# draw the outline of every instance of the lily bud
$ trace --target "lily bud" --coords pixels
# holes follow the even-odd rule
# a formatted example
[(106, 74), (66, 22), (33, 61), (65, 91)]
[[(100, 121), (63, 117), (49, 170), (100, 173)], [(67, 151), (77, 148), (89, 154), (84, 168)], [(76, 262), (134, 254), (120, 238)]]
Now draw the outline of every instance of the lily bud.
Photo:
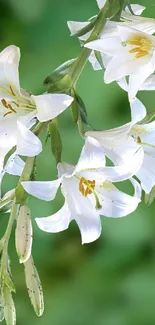
[(12, 295), (8, 287), (6, 285), (4, 288), (4, 314), (5, 320), (7, 325), (15, 325), (16, 323), (16, 312), (14, 302), (12, 298)]
[(25, 276), (26, 284), (28, 291), (29, 297), (32, 305), (37, 316), (41, 316), (43, 314), (44, 308), (44, 303), (42, 287), (40, 280), (39, 275), (35, 266), (34, 263), (32, 256), (24, 263), (25, 271)]
[(0, 295), (0, 321), (1, 323), (4, 319), (4, 298), (2, 292)]
[(19, 256), (19, 262), (22, 263), (26, 262), (29, 258), (31, 254), (32, 242), (32, 231), (33, 233), (31, 219), (30, 214), (30, 210), (27, 205), (23, 205), (25, 206), (20, 207), (19, 214), (17, 219), (17, 223), (15, 235), (16, 248), (18, 256)]
[(53, 71), (53, 73), (44, 80), (44, 85), (47, 86), (48, 90), (49, 93), (64, 92), (68, 92), (72, 85), (72, 81), (70, 75), (70, 71), (74, 64), (76, 59), (71, 59), (73, 60), (69, 60), (61, 65)]

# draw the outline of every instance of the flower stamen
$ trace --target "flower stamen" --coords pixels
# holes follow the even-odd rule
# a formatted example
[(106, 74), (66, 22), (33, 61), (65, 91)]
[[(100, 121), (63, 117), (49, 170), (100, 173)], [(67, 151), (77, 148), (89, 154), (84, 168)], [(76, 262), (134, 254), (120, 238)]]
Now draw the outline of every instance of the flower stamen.
[(16, 96), (11, 86), (9, 86), (11, 93), (14, 97)]
[(92, 181), (88, 180), (86, 180), (83, 176), (80, 180), (79, 185), (79, 190), (85, 198), (89, 194), (93, 194), (95, 198), (96, 204), (96, 209), (100, 209), (101, 208), (101, 204), (100, 203), (97, 195), (94, 189), (95, 189), (95, 180)]
[(1, 100), (2, 105), (7, 109), (10, 110), (4, 114), (4, 117), (8, 115), (9, 114), (13, 113), (17, 113), (13, 108), (10, 103), (9, 105), (4, 98)]
[(144, 36), (143, 37), (141, 36), (133, 36), (133, 38), (127, 41), (128, 44), (133, 46), (137, 46), (129, 50), (129, 53), (136, 53), (135, 57), (138, 58), (143, 57), (147, 55), (149, 55), (150, 52), (152, 48), (152, 43), (150, 39)]
[(85, 198), (88, 194), (92, 194), (93, 189), (94, 191), (95, 185), (95, 180), (92, 181), (88, 180), (86, 180), (83, 176), (80, 180), (79, 185), (79, 190)]

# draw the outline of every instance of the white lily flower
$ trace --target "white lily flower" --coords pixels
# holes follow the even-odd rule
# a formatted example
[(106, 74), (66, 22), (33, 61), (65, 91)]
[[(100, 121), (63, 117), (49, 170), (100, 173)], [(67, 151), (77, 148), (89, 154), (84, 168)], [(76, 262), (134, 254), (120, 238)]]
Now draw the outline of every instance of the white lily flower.
[(102, 146), (106, 155), (112, 160), (115, 165), (123, 163), (132, 161), (132, 156), (140, 147), (143, 151), (144, 155), (142, 164), (140, 168), (135, 175), (141, 182), (142, 189), (147, 193), (149, 193), (155, 184), (155, 126), (155, 121), (145, 124), (137, 124), (144, 118), (146, 114), (146, 110), (143, 104), (137, 99), (131, 104), (131, 111), (132, 121), (124, 125), (114, 129), (102, 131), (90, 131), (86, 132), (86, 136), (95, 138)]
[(137, 92), (146, 79), (155, 71), (155, 37), (145, 33), (129, 27), (125, 26), (117, 26), (118, 33), (118, 37), (114, 37), (97, 40), (89, 43), (85, 45), (85, 46), (94, 50), (97, 50), (111, 57), (110, 61), (107, 65), (104, 76), (105, 83), (109, 83), (115, 80), (118, 80), (126, 76), (129, 76), (129, 99), (132, 100), (135, 98)]
[(3, 162), (5, 154), (14, 146), (17, 145), (17, 153), (21, 155), (32, 156), (39, 154), (42, 150), (42, 146), (40, 141), (29, 129), (33, 126), (37, 119), (42, 122), (55, 118), (57, 116), (67, 108), (72, 102), (73, 98), (65, 94), (45, 94), (37, 96), (33, 96), (28, 92), (20, 88), (18, 68), (19, 68), (20, 55), (20, 51), (18, 47), (11, 45), (3, 50), (0, 54), (0, 150), (4, 153), (0, 156)]
[(67, 229), (70, 223), (73, 219), (76, 220), (80, 230), (82, 238), (82, 243), (88, 243), (94, 241), (100, 236), (101, 230), (100, 214), (109, 217), (120, 217), (125, 216), (134, 211), (137, 207), (140, 201), (141, 193), (141, 187), (134, 179), (132, 182), (135, 192), (134, 196), (131, 196), (120, 191), (111, 183), (116, 182), (131, 178), (134, 173), (139, 170), (143, 159), (143, 150), (141, 149), (136, 152), (132, 161), (115, 167), (105, 167), (105, 158), (102, 147), (100, 145), (95, 139), (89, 137), (86, 141), (77, 165), (73, 166), (63, 163), (58, 164), (59, 179), (55, 181), (41, 182), (33, 181), (35, 182), (22, 182), (22, 185), (27, 192), (32, 195), (43, 200), (53, 200), (61, 183), (62, 194), (65, 196), (65, 202), (63, 206), (58, 212), (51, 216), (43, 218), (36, 218), (36, 221), (40, 229), (47, 232), (58, 232)]
[[(22, 173), (25, 165), (25, 163), (17, 154), (17, 152), (14, 152), (9, 158), (4, 166), (2, 165), (4, 164), (0, 165), (0, 196), (1, 198), (1, 186), (2, 180), (5, 174), (7, 173), (11, 175), (21, 176)], [(1, 164), (1, 159), (0, 162)]]
[[(145, 90), (150, 91), (155, 90), (155, 73), (152, 74), (146, 79), (142, 85), (139, 86), (141, 87), (137, 90), (141, 91)], [(122, 78), (118, 80), (117, 79), (117, 84), (124, 90), (128, 92), (129, 90), (129, 83), (126, 77)], [(93, 61), (93, 57), (92, 60)], [(93, 64), (93, 62), (91, 63)]]
[[(132, 3), (131, 7), (135, 15), (132, 15), (127, 7), (122, 12), (121, 17), (121, 21), (119, 22), (112, 21), (108, 21), (104, 27), (103, 31), (100, 36), (100, 40), (107, 39), (102, 42), (108, 43), (108, 45), (111, 41), (114, 43), (110, 52), (107, 53), (106, 50), (98, 48), (99, 41), (90, 42), (88, 46), (88, 44), (85, 46), (93, 49), (91, 50), (97, 50), (101, 51), (101, 55), (104, 67), (106, 68), (108, 63), (115, 54), (115, 42), (114, 38), (118, 38), (120, 41), (120, 34), (117, 27), (127, 27), (132, 28), (145, 33), (152, 35), (155, 31), (155, 19), (152, 18), (140, 17), (141, 14), (146, 7)], [(91, 22), (79, 22), (69, 21), (68, 26), (72, 34), (73, 34), (79, 31), (83, 28), (87, 26)], [(102, 68), (95, 56), (94, 51), (92, 52), (89, 58), (94, 70), (98, 70)], [(84, 35), (80, 36), (79, 35), (79, 39), (86, 42), (90, 36), (92, 31), (90, 31)], [(99, 0), (97, 3), (100, 9), (105, 5), (105, 1)], [(105, 74), (105, 82), (111, 82), (107, 78)], [(118, 55), (119, 57), (119, 52)]]

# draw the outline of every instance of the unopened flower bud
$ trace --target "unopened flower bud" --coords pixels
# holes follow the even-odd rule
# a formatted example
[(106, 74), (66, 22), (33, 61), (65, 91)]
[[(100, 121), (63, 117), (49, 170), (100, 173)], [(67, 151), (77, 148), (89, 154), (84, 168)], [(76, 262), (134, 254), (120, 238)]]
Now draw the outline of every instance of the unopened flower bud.
[(15, 325), (16, 323), (16, 312), (14, 302), (12, 298), (12, 295), (8, 287), (6, 286), (4, 286), (4, 314), (5, 320), (7, 325)]
[(18, 253), (20, 263), (22, 263), (26, 262), (29, 258), (31, 254), (32, 242), (32, 226), (30, 214), (30, 210), (27, 205), (23, 205), (25, 206), (20, 207), (19, 214), (17, 220), (16, 232), (15, 236), (17, 255)]
[(32, 256), (24, 263), (25, 271), (25, 276), (26, 284), (28, 291), (29, 297), (32, 305), (37, 316), (41, 316), (42, 315), (44, 310), (44, 306), (43, 293), (41, 284), (40, 280), (39, 275), (35, 266), (34, 263)]

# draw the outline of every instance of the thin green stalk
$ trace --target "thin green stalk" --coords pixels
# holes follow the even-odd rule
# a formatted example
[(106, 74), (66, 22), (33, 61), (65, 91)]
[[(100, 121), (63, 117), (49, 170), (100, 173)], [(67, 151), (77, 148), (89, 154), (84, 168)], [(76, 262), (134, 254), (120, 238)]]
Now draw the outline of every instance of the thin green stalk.
[[(71, 70), (70, 77), (71, 75), (72, 83), (72, 87), (74, 86), (79, 78), (80, 75), (90, 55), (92, 50), (87, 48), (83, 48), (81, 53), (75, 62)], [(96, 19), (96, 23), (94, 28), (87, 42), (90, 42), (94, 40), (99, 38), (100, 34), (102, 31), (106, 22), (107, 13), (109, 8), (109, 1), (106, 2), (106, 3), (99, 13), (98, 17)]]

